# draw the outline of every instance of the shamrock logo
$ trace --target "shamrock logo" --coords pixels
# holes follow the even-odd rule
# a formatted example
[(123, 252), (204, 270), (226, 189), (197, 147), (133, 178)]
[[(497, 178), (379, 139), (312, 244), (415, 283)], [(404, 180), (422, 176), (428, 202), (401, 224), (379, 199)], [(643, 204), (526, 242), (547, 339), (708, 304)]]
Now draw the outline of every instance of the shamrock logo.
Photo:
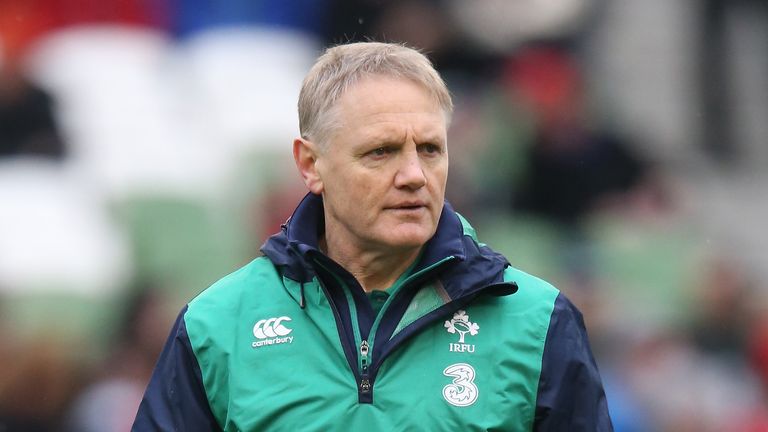
[(464, 343), (465, 334), (468, 333), (473, 336), (477, 334), (479, 330), (479, 325), (476, 323), (469, 322), (469, 317), (464, 310), (459, 310), (454, 314), (452, 319), (445, 321), (444, 325), (448, 332), (452, 334), (458, 332), (460, 336), (459, 343)]

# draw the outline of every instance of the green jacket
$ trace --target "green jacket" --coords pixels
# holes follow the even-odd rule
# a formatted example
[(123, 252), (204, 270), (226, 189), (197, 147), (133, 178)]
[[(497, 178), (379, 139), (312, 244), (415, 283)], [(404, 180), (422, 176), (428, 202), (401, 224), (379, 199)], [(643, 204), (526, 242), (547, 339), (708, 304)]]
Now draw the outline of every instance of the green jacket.
[(390, 288), (390, 295), (378, 315), (353, 276), (317, 249), (318, 233), (322, 226), (322, 199), (308, 194), (281, 232), (268, 240), (262, 248), (264, 255), (206, 289), (182, 311), (157, 365), (134, 424), (134, 430), (316, 431), (339, 430), (505, 430), (612, 431), (602, 386), (578, 310), (550, 284), (511, 267), (505, 258), (478, 242), (471, 227), (446, 204), (436, 232), (413, 267)]

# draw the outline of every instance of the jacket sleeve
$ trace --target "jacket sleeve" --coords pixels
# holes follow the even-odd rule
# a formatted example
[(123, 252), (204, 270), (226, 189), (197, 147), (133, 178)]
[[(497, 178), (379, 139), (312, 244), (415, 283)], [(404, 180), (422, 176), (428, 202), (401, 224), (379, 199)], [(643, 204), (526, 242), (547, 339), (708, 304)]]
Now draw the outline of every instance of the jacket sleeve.
[(157, 363), (138, 410), (133, 426), (131, 431), (187, 431), (191, 432), (202, 431), (221, 431), (211, 411), (203, 385), (201, 371), (190, 343), (184, 319), (186, 306), (179, 315)]
[(534, 424), (534, 431), (584, 431), (595, 432), (613, 431), (604, 391), (598, 369), (590, 348), (582, 316), (575, 306), (560, 293), (556, 299), (550, 322), (543, 354), (541, 375), (539, 382)]

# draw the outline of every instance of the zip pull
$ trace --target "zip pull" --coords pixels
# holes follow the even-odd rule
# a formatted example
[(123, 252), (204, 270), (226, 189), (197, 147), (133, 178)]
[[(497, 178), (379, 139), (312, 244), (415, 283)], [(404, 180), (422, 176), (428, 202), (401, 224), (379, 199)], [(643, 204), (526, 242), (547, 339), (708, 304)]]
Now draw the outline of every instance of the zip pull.
[(363, 363), (366, 364), (369, 351), (369, 346), (368, 341), (364, 340), (361, 342), (360, 349), (360, 353), (363, 360)]
[(371, 389), (371, 385), (369, 379), (365, 378), (362, 378), (360, 384), (360, 389), (361, 393), (366, 394), (370, 393)]
[(363, 340), (361, 343), (360, 347), (361, 363), (362, 367), (361, 374), (361, 379), (359, 385), (361, 393), (370, 393), (371, 389), (370, 381), (368, 375), (368, 363), (369, 345), (367, 341)]

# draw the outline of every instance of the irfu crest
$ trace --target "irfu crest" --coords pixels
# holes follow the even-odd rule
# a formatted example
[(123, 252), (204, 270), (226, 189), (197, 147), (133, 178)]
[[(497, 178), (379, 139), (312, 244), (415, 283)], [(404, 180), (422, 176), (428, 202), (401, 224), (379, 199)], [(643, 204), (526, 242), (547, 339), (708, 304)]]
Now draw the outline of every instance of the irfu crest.
[(460, 336), (459, 341), (460, 345), (464, 343), (466, 332), (473, 336), (477, 334), (479, 330), (479, 325), (476, 323), (469, 322), (469, 317), (464, 310), (459, 310), (454, 314), (452, 319), (445, 321), (444, 325), (449, 333), (453, 334), (458, 332)]

